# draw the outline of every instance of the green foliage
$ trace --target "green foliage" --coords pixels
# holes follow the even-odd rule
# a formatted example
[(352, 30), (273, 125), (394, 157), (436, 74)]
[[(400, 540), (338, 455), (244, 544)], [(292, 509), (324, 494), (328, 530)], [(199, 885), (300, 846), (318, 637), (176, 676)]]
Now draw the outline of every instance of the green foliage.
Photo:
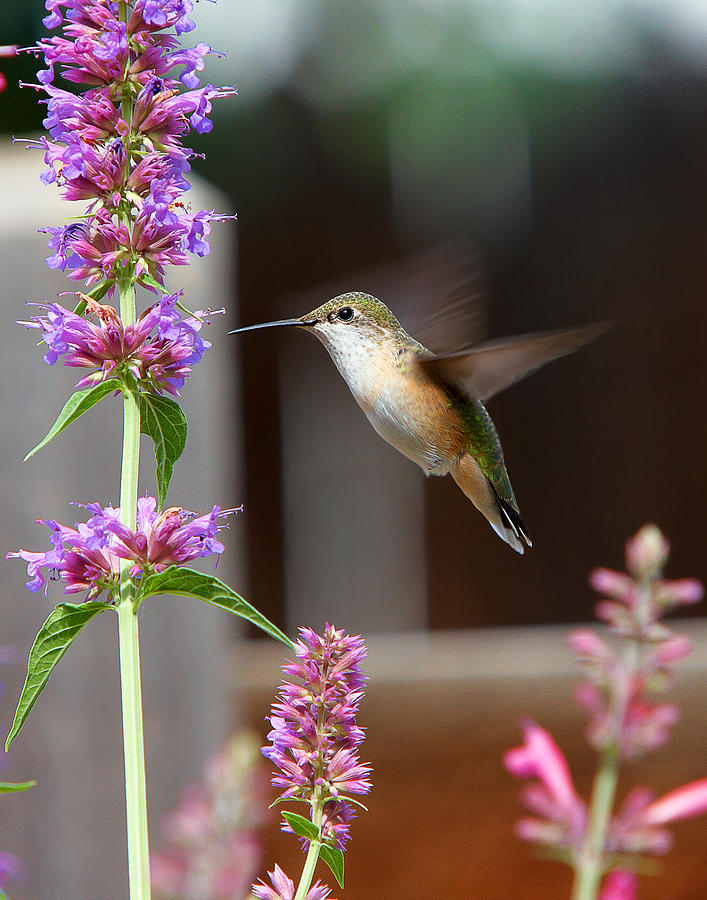
[(161, 295), (165, 295), (169, 293), (168, 289), (147, 272), (143, 272), (138, 280), (140, 284), (154, 288)]
[(146, 597), (157, 594), (172, 594), (192, 597), (233, 613), (254, 624), (270, 636), (279, 640), (293, 650), (295, 645), (289, 638), (256, 609), (228, 586), (212, 575), (205, 574), (187, 567), (170, 566), (165, 571), (144, 577), (140, 583), (136, 600), (138, 606)]
[(75, 391), (67, 401), (49, 432), (25, 457), (25, 462), (68, 426), (95, 405), (107, 395), (117, 390), (123, 390), (123, 385), (118, 379), (112, 378), (91, 387)]
[(320, 858), (330, 869), (340, 887), (343, 889), (344, 885), (344, 857), (343, 853), (339, 848), (331, 847), (327, 845), (322, 845), (320, 851)]
[[(330, 869), (340, 887), (344, 888), (344, 859), (343, 852), (338, 848), (332, 847), (326, 844), (320, 844), (319, 857)], [(288, 811), (283, 811), (282, 815), (295, 834), (309, 841), (321, 840), (320, 833), (316, 825), (308, 819), (298, 814)]]
[(0, 782), (0, 794), (9, 793), (15, 793), (24, 791), (36, 785), (36, 781), (31, 780), (23, 783), (18, 783)]
[(20, 731), (34, 704), (44, 688), (55, 666), (66, 652), (77, 635), (94, 616), (103, 611), (114, 607), (98, 601), (90, 601), (80, 604), (61, 603), (52, 611), (40, 630), (30, 651), (26, 678), (18, 704), (13, 723), (5, 745), (6, 750)]
[(304, 838), (309, 841), (319, 840), (319, 831), (316, 825), (309, 819), (298, 814), (288, 811), (283, 811), (282, 815), (295, 834)]
[(141, 431), (153, 439), (154, 443), (156, 464), (156, 477), (158, 492), (158, 507), (163, 508), (171, 478), (174, 464), (182, 454), (186, 443), (187, 431), (187, 420), (181, 408), (173, 399), (156, 394), (139, 393)]

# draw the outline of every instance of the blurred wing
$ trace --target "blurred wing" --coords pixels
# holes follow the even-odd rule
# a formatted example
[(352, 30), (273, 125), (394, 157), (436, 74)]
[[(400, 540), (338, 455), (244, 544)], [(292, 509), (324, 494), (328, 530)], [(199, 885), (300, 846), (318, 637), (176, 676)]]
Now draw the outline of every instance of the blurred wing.
[(488, 300), (482, 270), (480, 254), (471, 250), (468, 244), (453, 240), (409, 258), (410, 284), (405, 296), (397, 307), (398, 316), (410, 335), (439, 356), (454, 354), (481, 342), (487, 333)]
[(420, 360), (420, 365), (429, 372), (456, 386), (479, 401), (483, 402), (544, 365), (576, 350), (593, 340), (609, 328), (611, 323), (599, 323), (594, 325), (574, 329), (520, 336), (486, 343), (478, 347), (457, 353)]

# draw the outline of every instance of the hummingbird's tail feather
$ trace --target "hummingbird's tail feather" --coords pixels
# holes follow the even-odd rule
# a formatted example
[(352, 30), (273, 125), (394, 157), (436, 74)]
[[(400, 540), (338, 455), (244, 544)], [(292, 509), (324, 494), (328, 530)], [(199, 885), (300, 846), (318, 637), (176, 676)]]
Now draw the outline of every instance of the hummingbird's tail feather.
[(527, 527), (521, 514), (517, 507), (501, 497), (492, 485), (502, 518), (507, 525), (513, 532), (515, 536), (523, 541), (529, 548), (533, 545)]
[(466, 453), (454, 462), (449, 471), (455, 481), (465, 495), (485, 517), (499, 537), (520, 554), (525, 553), (525, 546), (533, 546), (520, 512), (511, 504), (499, 497), (474, 456)]

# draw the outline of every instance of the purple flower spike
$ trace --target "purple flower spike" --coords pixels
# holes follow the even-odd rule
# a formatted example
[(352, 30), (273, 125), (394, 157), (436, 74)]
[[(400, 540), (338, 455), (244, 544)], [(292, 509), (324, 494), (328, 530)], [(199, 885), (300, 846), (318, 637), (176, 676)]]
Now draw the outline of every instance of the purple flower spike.
[(199, 311), (193, 316), (182, 318), (177, 306), (180, 292), (161, 297), (159, 302), (146, 310), (135, 323), (125, 327), (114, 307), (98, 303), (83, 294), (78, 296), (86, 302), (87, 314), (94, 318), (94, 322), (66, 309), (57, 303), (39, 304), (47, 313), (20, 324), (40, 330), (47, 349), (43, 359), (52, 366), (61, 358), (65, 366), (88, 368), (97, 370), (79, 380), (78, 387), (96, 384), (111, 377), (130, 371), (146, 390), (178, 395), (193, 367), (211, 345), (200, 337), (199, 332), (206, 316), (224, 311)]
[[(308, 628), (301, 628), (296, 650), (297, 659), (282, 666), (287, 679), (282, 685), (279, 700), (273, 704), (270, 722), (272, 729), (268, 736), (271, 745), (261, 751), (279, 768), (271, 782), (281, 790), (281, 797), (299, 799), (322, 811), (322, 836), (326, 842), (343, 850), (349, 835), (349, 824), (354, 814), (346, 795), (368, 793), (371, 787), (369, 765), (359, 763), (357, 749), (365, 734), (354, 721), (363, 692), (364, 679), (360, 666), (367, 652), (362, 639), (327, 625), (322, 637)], [(291, 831), (290, 825), (284, 824), (282, 830)]]
[[(62, 27), (62, 34), (44, 38), (25, 51), (44, 58), (45, 67), (37, 73), (37, 84), (23, 85), (46, 93), (47, 114), (43, 122), (49, 134), (32, 144), (43, 148), (47, 167), (41, 179), (46, 184), (56, 183), (63, 198), (90, 202), (81, 225), (62, 229), (46, 229), (51, 235), (48, 265), (90, 285), (104, 278), (114, 282), (127, 266), (144, 284), (146, 274), (164, 284), (164, 266), (188, 264), (190, 252), (203, 256), (210, 250), (206, 239), (214, 212), (190, 212), (182, 199), (189, 186), (184, 177), (193, 153), (181, 143), (191, 128), (202, 134), (211, 130), (212, 101), (236, 94), (235, 88), (199, 84), (205, 58), (215, 52), (202, 41), (192, 48), (181, 47), (179, 37), (193, 30), (192, 0), (126, 0), (125, 5), (109, 0), (46, 0), (48, 28)], [(59, 72), (67, 82), (86, 86), (82, 94), (64, 90), (52, 82)]]
[(219, 529), (225, 527), (217, 521), (239, 511), (235, 509), (223, 510), (215, 505), (209, 514), (198, 516), (179, 507), (172, 507), (158, 513), (156, 500), (151, 497), (139, 498), (136, 530), (132, 531), (120, 522), (120, 510), (109, 506), (104, 508), (94, 503), (85, 506), (92, 515), (86, 523), (77, 523), (75, 530), (52, 520), (38, 520), (38, 524), (46, 524), (52, 531), (52, 549), (42, 552), (21, 550), (5, 554), (7, 558), (20, 558), (28, 563), (27, 572), (30, 578), (26, 586), (32, 591), (46, 590), (47, 581), (61, 580), (65, 583), (64, 594), (86, 593), (86, 600), (94, 600), (105, 591), (112, 595), (118, 590), (121, 559), (131, 560), (130, 573), (133, 577), (161, 571), (171, 565), (182, 565), (194, 559), (222, 553), (225, 547), (216, 538)]

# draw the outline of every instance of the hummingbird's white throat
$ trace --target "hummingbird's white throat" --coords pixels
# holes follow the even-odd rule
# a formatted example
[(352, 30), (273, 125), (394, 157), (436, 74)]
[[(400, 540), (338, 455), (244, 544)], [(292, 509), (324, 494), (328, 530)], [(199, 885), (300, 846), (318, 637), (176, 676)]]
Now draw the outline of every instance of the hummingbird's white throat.
[(396, 352), (393, 342), (389, 339), (383, 329), (373, 323), (350, 323), (325, 321), (312, 326), (312, 331), (325, 346), (337, 368), (360, 405), (364, 406), (379, 389), (382, 376), (382, 367), (386, 365), (390, 366)]

